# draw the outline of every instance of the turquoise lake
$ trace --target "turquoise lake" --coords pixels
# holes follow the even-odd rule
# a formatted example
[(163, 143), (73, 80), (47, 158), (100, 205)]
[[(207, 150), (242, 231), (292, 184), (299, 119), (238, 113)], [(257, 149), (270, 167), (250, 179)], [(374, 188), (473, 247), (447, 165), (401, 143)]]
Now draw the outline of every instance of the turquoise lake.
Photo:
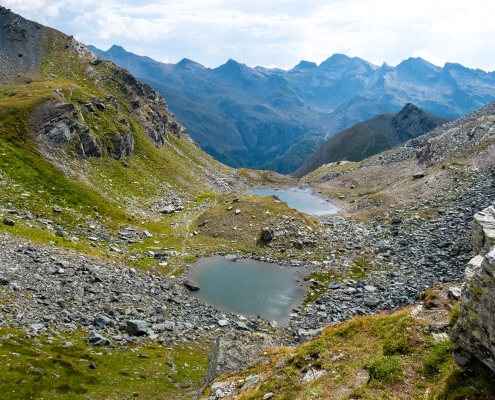
[(289, 188), (291, 189), (282, 189), (278, 190), (272, 189), (263, 189), (247, 191), (246, 194), (262, 196), (262, 197), (275, 195), (282, 201), (286, 202), (288, 206), (301, 212), (312, 215), (319, 215), (334, 214), (338, 212), (338, 208), (331, 203), (328, 202), (322, 198), (315, 195), (311, 189)]

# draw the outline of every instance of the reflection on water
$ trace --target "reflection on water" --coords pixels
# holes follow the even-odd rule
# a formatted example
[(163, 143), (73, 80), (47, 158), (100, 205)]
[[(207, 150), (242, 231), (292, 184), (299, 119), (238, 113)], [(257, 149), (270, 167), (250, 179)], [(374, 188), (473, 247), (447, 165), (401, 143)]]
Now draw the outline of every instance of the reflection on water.
[(313, 194), (312, 189), (307, 189), (291, 188), (289, 189), (279, 190), (271, 189), (253, 190), (245, 192), (247, 194), (262, 196), (269, 196), (276, 195), (281, 200), (287, 203), (288, 206), (304, 213), (314, 215), (334, 214), (338, 212), (338, 208), (332, 204)]
[(302, 301), (304, 297), (304, 292), (297, 281), (294, 271), (289, 267), (282, 268), (278, 265), (258, 261), (250, 259), (240, 259), (236, 261), (228, 260), (220, 256), (205, 257), (195, 262), (188, 273), (188, 277), (200, 286), (200, 290), (192, 294), (201, 301), (223, 310), (247, 316), (254, 316), (259, 315), (267, 319), (279, 321), (279, 323), (287, 321), (290, 310)]

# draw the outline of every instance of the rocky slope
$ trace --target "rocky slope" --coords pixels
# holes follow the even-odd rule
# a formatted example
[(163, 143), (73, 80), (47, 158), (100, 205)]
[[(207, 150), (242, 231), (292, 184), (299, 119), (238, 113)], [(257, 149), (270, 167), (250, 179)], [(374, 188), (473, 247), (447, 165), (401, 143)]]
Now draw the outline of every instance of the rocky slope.
[[(207, 156), (192, 141), (156, 91), (134, 79), (127, 71), (99, 58), (73, 38), (25, 20), (1, 8), (1, 40), (27, 54), (32, 38), (15, 36), (16, 32), (39, 32), (39, 57), (26, 58), (25, 75), (12, 74), (7, 67), (0, 91), (0, 340), (0, 355), (8, 362), (0, 363), (0, 383), (15, 398), (45, 397), (144, 398), (196, 398), (205, 378), (225, 371), (220, 363), (207, 370), (206, 360), (208, 351), (228, 347), (230, 352), (214, 358), (231, 367), (272, 360), (263, 347), (282, 344), (292, 347), (328, 325), (352, 319), (351, 323), (371, 327), (371, 319), (353, 318), (398, 309), (417, 302), (420, 291), (440, 281), (458, 282), (471, 251), (469, 226), (472, 212), (487, 207), (495, 194), (493, 170), (495, 105), (491, 104), (466, 117), (447, 124), (390, 151), (356, 163), (326, 165), (304, 179), (353, 215), (316, 218), (297, 212), (275, 198), (261, 198), (242, 194), (251, 176), (256, 185), (294, 185), (294, 180), (268, 172), (242, 171), (242, 175)], [(195, 259), (212, 254), (228, 254), (230, 258), (248, 257), (306, 269), (310, 288), (305, 303), (295, 308), (286, 326), (274, 328), (270, 321), (224, 312), (195, 300), (184, 274)], [(294, 387), (302, 372), (287, 375)], [(262, 228), (268, 228), (271, 237), (261, 242)], [(6, 61), (15, 54), (0, 47)], [(385, 333), (388, 322), (375, 329)], [(419, 324), (408, 325), (415, 333)], [(363, 347), (374, 354), (377, 348)]]
[(292, 174), (297, 177), (301, 177), (328, 163), (339, 161), (360, 161), (373, 155), (390, 149), (406, 141), (422, 135), (440, 125), (449, 121), (445, 118), (439, 118), (433, 115), (426, 113), (409, 102), (399, 113), (378, 115), (369, 120), (364, 121), (334, 135), (329, 139), (305, 161), (303, 165)]
[(379, 67), (358, 58), (350, 58), (340, 54), (334, 55), (319, 65), (303, 61), (289, 71), (259, 67), (251, 68), (232, 60), (214, 69), (207, 68), (191, 60), (185, 59), (176, 64), (166, 64), (125, 51), (121, 46), (114, 46), (105, 52), (91, 47), (96, 53), (126, 68), (158, 90), (169, 100), (171, 108), (185, 125), (192, 136), (209, 154), (234, 167), (267, 168), (283, 173), (291, 173), (297, 169), (317, 146), (334, 134), (378, 114), (398, 112), (406, 103), (411, 102), (427, 112), (441, 117), (456, 118), (466, 114), (495, 99), (495, 79), (493, 74), (466, 68), (458, 64), (447, 63), (442, 69), (419, 58), (411, 58), (394, 67), (385, 64)]
[[(308, 395), (337, 399), (380, 396), (391, 399), (438, 398), (490, 398), (494, 396), (493, 375), (483, 365), (493, 369), (493, 356), (489, 341), (492, 324), (490, 297), (493, 291), (492, 273), (493, 215), (492, 199), (495, 194), (494, 154), (495, 138), (495, 102), (463, 118), (446, 124), (393, 150), (360, 162), (326, 166), (307, 177), (318, 184), (321, 191), (331, 194), (350, 207), (349, 211), (364, 222), (338, 217), (321, 218), (323, 230), (307, 235), (297, 245), (309, 247), (321, 237), (331, 244), (325, 247), (333, 249), (312, 274), (312, 291), (309, 298), (316, 302), (293, 310), (290, 326), (294, 336), (302, 343), (314, 334), (320, 337), (296, 348), (265, 348), (266, 358), (248, 368), (242, 367), (217, 377), (205, 395), (211, 400), (229, 396), (240, 399), (272, 398), (303, 399)], [(402, 305), (416, 305), (402, 313), (372, 318), (358, 317), (374, 311), (398, 308)], [(275, 238), (285, 237), (288, 226), (275, 228)], [(455, 348), (454, 357), (464, 370), (452, 365), (452, 352)], [(462, 296), (460, 311), (451, 303)], [(452, 344), (447, 334), (459, 315), (459, 321), (451, 332)], [(402, 189), (413, 186), (407, 198)], [(464, 291), (457, 285), (466, 279)], [(447, 288), (437, 285), (449, 281)], [(328, 325), (323, 332), (317, 328)]]

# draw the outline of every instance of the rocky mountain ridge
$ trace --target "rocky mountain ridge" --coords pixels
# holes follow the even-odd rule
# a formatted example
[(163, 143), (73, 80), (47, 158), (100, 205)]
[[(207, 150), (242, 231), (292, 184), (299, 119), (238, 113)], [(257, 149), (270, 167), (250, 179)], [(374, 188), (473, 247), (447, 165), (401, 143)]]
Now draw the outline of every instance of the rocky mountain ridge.
[(394, 67), (385, 64), (379, 67), (358, 58), (350, 58), (341, 54), (334, 55), (319, 65), (305, 61), (288, 71), (260, 67), (252, 68), (232, 60), (217, 68), (209, 69), (187, 58), (176, 64), (166, 64), (125, 51), (121, 46), (113, 46), (107, 52), (91, 47), (96, 53), (126, 68), (168, 97), (172, 109), (186, 126), (194, 139), (210, 154), (231, 166), (274, 170), (284, 173), (290, 173), (296, 170), (314, 150), (333, 134), (378, 114), (398, 112), (406, 103), (411, 102), (427, 112), (444, 118), (457, 118), (478, 108), (495, 99), (495, 76), (491, 73), (466, 68), (458, 64), (447, 63), (443, 68), (437, 67), (420, 58), (411, 58)]
[(299, 169), (292, 174), (299, 178), (325, 164), (338, 161), (360, 161), (373, 155), (390, 149), (406, 141), (422, 135), (440, 125), (449, 121), (445, 118), (439, 118), (425, 112), (409, 102), (400, 112), (393, 114), (386, 114), (378, 115), (369, 120), (364, 121), (336, 134), (328, 140), (314, 153), (309, 157)]

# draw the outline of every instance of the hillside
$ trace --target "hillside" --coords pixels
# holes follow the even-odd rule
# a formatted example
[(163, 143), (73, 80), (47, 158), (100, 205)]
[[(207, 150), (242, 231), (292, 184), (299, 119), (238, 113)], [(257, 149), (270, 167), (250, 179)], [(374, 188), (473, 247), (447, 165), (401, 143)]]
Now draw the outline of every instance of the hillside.
[(450, 120), (446, 118), (439, 118), (433, 115), (426, 113), (409, 102), (399, 113), (377, 115), (369, 120), (364, 121), (340, 132), (330, 138), (309, 157), (300, 168), (292, 174), (297, 177), (301, 177), (328, 163), (339, 161), (360, 161), (371, 156), (390, 149), (406, 141), (422, 135), (440, 125)]
[(216, 68), (207, 68), (191, 60), (185, 59), (176, 64), (166, 64), (128, 52), (118, 45), (104, 51), (91, 47), (93, 51), (127, 69), (169, 98), (170, 107), (179, 117), (198, 144), (210, 154), (231, 166), (261, 169), (271, 168), (281, 173), (293, 173), (315, 148), (336, 133), (377, 115), (397, 112), (407, 103), (411, 102), (426, 112), (444, 118), (459, 118), (495, 99), (495, 74), (469, 69), (457, 64), (447, 63), (443, 68), (437, 67), (420, 58), (411, 58), (394, 67), (387, 65), (377, 66), (359, 58), (335, 54), (319, 65), (304, 61), (288, 71), (261, 67), (252, 68), (232, 60)]
[[(210, 399), (229, 397), (240, 399), (304, 399), (317, 398), (340, 399), (492, 399), (495, 392), (493, 354), (488, 332), (493, 332), (492, 304), (487, 300), (493, 293), (493, 233), (495, 186), (495, 102), (460, 119), (446, 123), (393, 149), (361, 161), (326, 164), (302, 179), (344, 209), (347, 215), (323, 218), (326, 229), (317, 235), (328, 235), (330, 254), (323, 262), (326, 266), (314, 272), (310, 298), (315, 300), (293, 311), (290, 327), (296, 346), (266, 346), (259, 358), (232, 370), (219, 369), (203, 395)], [(219, 340), (214, 359), (229, 362), (234, 355), (223, 348), (230, 340), (226, 337)], [(322, 329), (316, 321), (330, 314), (333, 319)], [(376, 315), (369, 316), (365, 305), (372, 305)], [(401, 304), (403, 311), (393, 312)]]
[[(234, 369), (243, 371), (233, 386), (240, 386), (250, 368), (270, 375), (279, 361), (272, 389), (306, 398), (317, 396), (320, 383), (350, 388), (337, 375), (349, 377), (372, 375), (372, 361), (385, 362), (386, 369), (374, 368), (382, 379), (392, 370), (405, 380), (365, 384), (356, 394), (412, 398), (410, 389), (417, 384), (420, 396), (433, 398), (441, 389), (438, 379), (452, 377), (464, 398), (470, 398), (470, 385), (491, 395), (490, 387), (471, 381), (449, 362), (451, 343), (437, 347), (421, 329), (427, 323), (412, 320), (404, 313), (388, 315), (417, 305), (421, 292), (440, 308), (438, 318), (449, 318), (430, 290), (438, 283), (460, 284), (475, 246), (471, 242), (472, 214), (489, 206), (495, 197), (495, 102), (362, 162), (330, 163), (305, 176), (302, 182), (270, 171), (234, 170), (216, 161), (199, 148), (156, 90), (136, 80), (129, 72), (99, 57), (72, 37), (30, 21), (0, 7), (0, 311), (0, 389), (11, 399), (42, 398), (117, 400), (124, 398), (191, 399), (201, 396), (205, 384)], [(198, 301), (188, 276), (193, 263), (210, 255), (273, 264), (274, 270), (301, 271), (295, 280), (305, 299), (293, 307), (287, 321), (278, 324), (254, 314), (245, 316)], [(277, 196), (263, 197), (245, 194), (246, 188), (288, 188), (300, 185), (342, 208), (339, 215), (311, 216), (291, 208)], [(298, 380), (308, 371), (323, 366), (332, 374), (310, 384)], [(318, 335), (325, 328), (324, 339), (301, 349), (295, 346)], [(218, 362), (220, 348), (229, 349), (223, 363)], [(387, 340), (395, 354), (381, 354)], [(323, 349), (321, 361), (316, 359), (313, 345)], [(340, 360), (352, 363), (334, 369), (329, 369)], [(286, 348), (274, 358), (271, 348)], [(257, 377), (249, 379), (254, 391)], [(387, 333), (407, 339), (397, 341)], [(439, 376), (437, 367), (448, 368)]]

